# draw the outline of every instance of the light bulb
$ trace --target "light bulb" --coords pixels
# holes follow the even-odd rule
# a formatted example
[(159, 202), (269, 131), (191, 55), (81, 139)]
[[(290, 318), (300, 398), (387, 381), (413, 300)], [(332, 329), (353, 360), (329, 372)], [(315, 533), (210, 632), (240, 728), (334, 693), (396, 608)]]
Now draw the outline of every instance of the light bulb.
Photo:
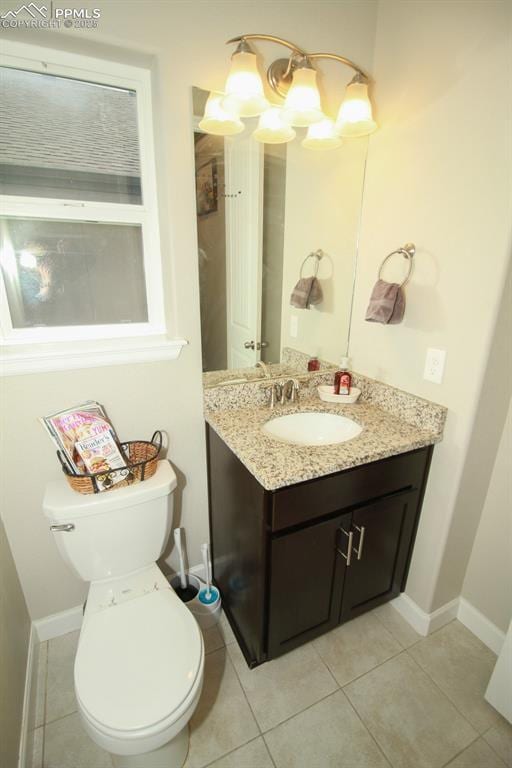
[(225, 136), (238, 134), (244, 130), (244, 125), (236, 114), (226, 111), (221, 103), (224, 96), (211, 92), (206, 103), (204, 115), (202, 119), (199, 123), (199, 128), (209, 134)]
[(334, 121), (329, 118), (325, 119), (312, 125), (308, 129), (307, 136), (302, 142), (302, 146), (309, 149), (320, 150), (334, 149), (342, 146), (342, 141), (336, 131)]
[(253, 136), (257, 141), (272, 144), (276, 144), (287, 143), (295, 138), (296, 133), (283, 118), (282, 108), (278, 107), (271, 107), (263, 113), (260, 117), (257, 129), (254, 131)]
[(340, 107), (336, 122), (336, 128), (341, 136), (348, 137), (359, 137), (367, 135), (376, 130), (377, 125), (372, 116), (372, 107), (368, 95), (368, 83), (351, 81), (347, 87), (345, 96)]
[(286, 96), (284, 108), (286, 118), (290, 124), (299, 127), (307, 127), (316, 122), (318, 122), (324, 118), (321, 108), (320, 95), (316, 83), (316, 71), (309, 67), (300, 67), (294, 70), (291, 86)]
[(225, 95), (222, 106), (229, 111), (236, 110), (239, 115), (243, 117), (259, 116), (269, 105), (264, 95), (263, 83), (257, 68), (256, 54), (246, 50), (237, 50), (232, 57), (231, 66), (225, 87)]

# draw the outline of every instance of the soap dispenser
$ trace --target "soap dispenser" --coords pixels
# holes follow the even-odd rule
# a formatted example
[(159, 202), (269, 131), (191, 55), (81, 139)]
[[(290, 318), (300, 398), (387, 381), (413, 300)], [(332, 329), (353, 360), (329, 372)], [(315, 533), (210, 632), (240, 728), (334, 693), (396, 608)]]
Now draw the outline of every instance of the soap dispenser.
[(335, 373), (334, 382), (334, 394), (345, 395), (349, 395), (351, 387), (351, 375), (349, 371), (349, 358), (344, 356), (341, 360), (340, 369)]

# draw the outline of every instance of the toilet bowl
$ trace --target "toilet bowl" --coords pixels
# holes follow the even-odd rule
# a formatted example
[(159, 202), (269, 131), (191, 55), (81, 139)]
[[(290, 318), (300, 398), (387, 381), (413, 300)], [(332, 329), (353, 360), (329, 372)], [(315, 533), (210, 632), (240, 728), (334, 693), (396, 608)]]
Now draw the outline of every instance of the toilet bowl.
[(198, 703), (203, 681), (204, 653), (202, 634), (192, 614), (176, 595), (155, 562), (165, 546), (172, 522), (172, 491), (177, 483), (174, 473), (168, 462), (160, 462), (153, 478), (135, 486), (92, 496), (79, 496), (62, 481), (48, 484), (43, 505), (63, 557), (78, 575), (91, 581), (74, 666), (75, 693), (83, 726), (93, 741), (112, 754), (115, 768), (181, 768), (188, 753), (188, 723)]

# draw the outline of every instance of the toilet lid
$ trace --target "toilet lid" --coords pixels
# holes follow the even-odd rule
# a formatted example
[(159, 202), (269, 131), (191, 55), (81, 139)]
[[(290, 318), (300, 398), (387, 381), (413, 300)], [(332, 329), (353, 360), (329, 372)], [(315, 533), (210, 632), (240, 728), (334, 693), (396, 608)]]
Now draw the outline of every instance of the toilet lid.
[(127, 731), (148, 728), (167, 718), (184, 702), (191, 690), (199, 672), (202, 658), (202, 642), (199, 629), (193, 616), (171, 589), (163, 589), (100, 611), (89, 616), (82, 630), (75, 663), (75, 683), (77, 695), (85, 710), (98, 722), (109, 728)]

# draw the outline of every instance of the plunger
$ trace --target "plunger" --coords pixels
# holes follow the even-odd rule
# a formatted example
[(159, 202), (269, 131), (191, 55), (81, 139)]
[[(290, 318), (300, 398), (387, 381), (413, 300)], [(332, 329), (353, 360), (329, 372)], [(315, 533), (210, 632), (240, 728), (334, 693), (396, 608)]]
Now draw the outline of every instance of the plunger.
[(176, 593), (181, 600), (186, 603), (192, 600), (196, 597), (198, 590), (188, 583), (185, 570), (181, 533), (181, 528), (174, 529), (175, 544), (177, 548), (179, 557), (179, 572), (180, 584), (175, 586), (174, 587)]

